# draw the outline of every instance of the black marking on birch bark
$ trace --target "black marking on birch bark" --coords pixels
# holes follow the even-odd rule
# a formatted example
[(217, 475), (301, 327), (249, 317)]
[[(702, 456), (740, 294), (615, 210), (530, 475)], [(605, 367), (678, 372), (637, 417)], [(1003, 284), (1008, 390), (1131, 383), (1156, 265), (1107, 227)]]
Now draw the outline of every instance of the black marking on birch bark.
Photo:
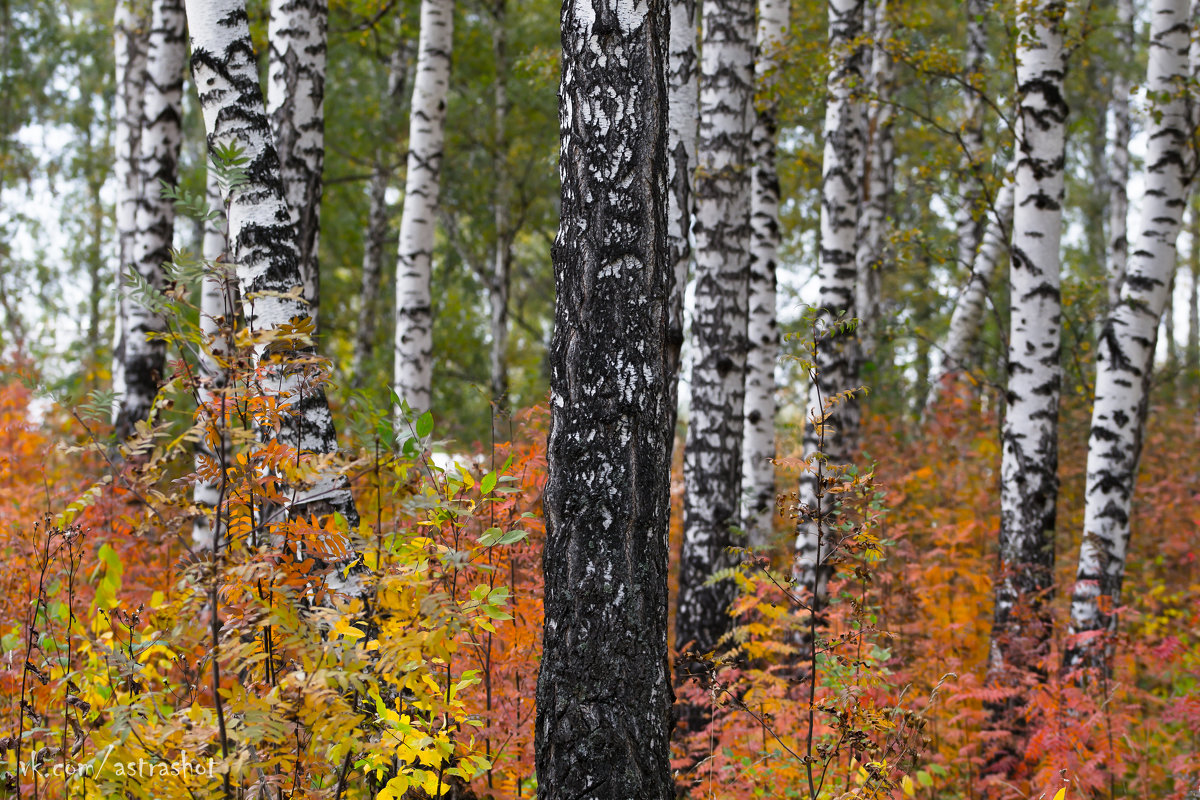
[(560, 118), (561, 225), (553, 250), (557, 296), (554, 333), (550, 349), (552, 421), (547, 454), (544, 645), (537, 692), (536, 751), (540, 798), (547, 800), (664, 800), (673, 797), (668, 742), (672, 693), (667, 667), (667, 536), (670, 446), (666, 433), (668, 297), (672, 278), (666, 250), (666, 61), (668, 10), (665, 0), (623, 8), (604, 36), (591, 23), (603, 16), (591, 0), (567, 0), (562, 9), (563, 49)]

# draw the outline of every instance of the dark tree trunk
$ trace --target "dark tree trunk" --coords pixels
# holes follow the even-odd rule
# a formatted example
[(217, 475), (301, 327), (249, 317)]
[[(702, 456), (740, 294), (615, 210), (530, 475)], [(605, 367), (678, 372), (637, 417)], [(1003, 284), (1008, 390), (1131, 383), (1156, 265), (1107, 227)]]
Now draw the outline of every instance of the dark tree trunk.
[(537, 692), (536, 759), (540, 799), (554, 800), (665, 800), (674, 796), (668, 746), (672, 692), (667, 663), (667, 548), (670, 444), (666, 431), (669, 368), (667, 356), (668, 297), (673, 280), (666, 247), (667, 163), (665, 63), (669, 20), (666, 0), (617, 9), (599, 0), (566, 0), (562, 10), (561, 155), (561, 223), (553, 253), (557, 296), (554, 333), (550, 349), (552, 414), (545, 499), (545, 629)]

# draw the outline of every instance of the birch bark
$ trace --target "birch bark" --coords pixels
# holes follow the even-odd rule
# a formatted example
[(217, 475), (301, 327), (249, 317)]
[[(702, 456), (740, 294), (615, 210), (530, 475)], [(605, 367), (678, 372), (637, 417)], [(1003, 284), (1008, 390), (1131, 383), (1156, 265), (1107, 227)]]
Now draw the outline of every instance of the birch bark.
[(697, 651), (710, 652), (732, 623), (728, 613), (734, 590), (732, 581), (704, 585), (713, 572), (730, 563), (725, 549), (734, 543), (734, 530), (740, 523), (750, 229), (750, 142), (753, 123), (755, 4), (753, 0), (712, 0), (703, 7), (695, 213), (696, 262), (690, 414), (684, 459), (684, 527), (675, 643), (681, 649), (690, 642)]
[[(142, 185), (139, 157), (142, 126), (142, 98), (145, 76), (147, 26), (145, 21), (135, 10), (135, 0), (118, 0), (114, 9), (115, 120), (114, 141), (116, 197), (117, 270), (118, 297), (112, 372), (114, 393), (122, 397), (126, 390), (124, 363), (127, 308), (124, 274), (134, 262), (134, 243), (137, 207)], [(122, 405), (114, 406), (114, 423), (121, 412)]]
[(618, 5), (601, 0), (565, 0), (561, 15), (563, 48), (560, 112), (561, 222), (553, 253), (556, 281), (555, 327), (551, 345), (551, 425), (547, 453), (544, 639), (537, 690), (536, 757), (538, 796), (544, 800), (664, 800), (674, 797), (668, 741), (672, 692), (667, 666), (667, 583), (670, 441), (666, 433), (668, 382), (667, 336), (672, 269), (667, 250), (667, 102), (664, 69), (667, 59), (669, 13), (667, 0)]
[[(369, 362), (374, 349), (379, 309), (379, 293), (391, 218), (386, 196), (395, 170), (386, 152), (378, 151), (376, 155), (375, 162), (368, 188), (368, 226), (366, 231), (352, 369), (354, 386), (360, 388), (365, 384)], [(389, 62), (387, 86), (383, 100), (385, 119), (383, 129), (390, 132), (386, 117), (398, 112), (404, 103), (404, 92), (407, 82), (410, 44), (406, 41), (395, 49)]]
[(993, 213), (989, 215), (987, 227), (967, 281), (955, 303), (938, 370), (931, 378), (925, 407), (927, 412), (933, 409), (949, 383), (971, 366), (972, 352), (978, 341), (997, 269), (1008, 256), (1014, 209), (1014, 184), (1016, 163), (1012, 162), (1006, 171), (1005, 181), (996, 196)]
[(418, 413), (429, 409), (432, 402), (432, 323), (431, 272), (453, 34), (454, 0), (422, 0), (416, 73), (411, 104), (409, 142), (404, 205), (400, 227), (396, 285), (396, 316), (394, 350), (394, 390)]
[(1187, 200), (1190, 129), (1184, 89), (1188, 75), (1189, 21), (1187, 0), (1153, 0), (1150, 10), (1150, 53), (1146, 87), (1151, 96), (1159, 98), (1147, 120), (1146, 186), (1142, 204), (1142, 222), (1134, 240), (1119, 298), (1104, 324), (1098, 345), (1096, 389), (1088, 451), (1083, 535), (1071, 608), (1071, 629), (1075, 637), (1065, 660), (1068, 667), (1104, 665), (1104, 649), (1096, 637), (1085, 634), (1114, 630), (1116, 620), (1111, 610), (1120, 604), (1126, 554), (1129, 540), (1132, 499), (1143, 436), (1158, 328), (1176, 259), (1176, 241)]
[[(1128, 257), (1127, 224), (1128, 208), (1128, 185), (1130, 174), (1130, 159), (1129, 146), (1131, 135), (1130, 96), (1130, 82), (1123, 69), (1116, 69), (1112, 77), (1112, 97), (1110, 101), (1108, 172), (1109, 206), (1108, 291), (1109, 309), (1114, 308), (1120, 299), (1121, 285), (1126, 274)], [(1113, 56), (1117, 65), (1129, 64), (1133, 58), (1134, 14), (1133, 0), (1117, 0), (1115, 29), (1116, 51)]]
[(1053, 577), (1053, 539), (1057, 494), (1057, 427), (1060, 386), (1060, 252), (1064, 182), (1063, 169), (1067, 108), (1062, 92), (1065, 67), (1061, 25), (1066, 5), (1059, 0), (1041, 0), (1021, 7), (1018, 15), (1017, 72), (1018, 111), (1010, 281), (1011, 315), (1008, 360), (1007, 407), (1002, 428), (1000, 571), (996, 581), (994, 619), (989, 667), (996, 674), (1007, 666), (1032, 669), (1051, 630), (1042, 616)]
[[(155, 0), (152, 4), (142, 96), (142, 128), (139, 144), (137, 173), (142, 186), (135, 203), (132, 263), (144, 283), (154, 291), (161, 291), (165, 280), (163, 264), (170, 260), (175, 218), (173, 201), (162, 197), (162, 184), (173, 188), (177, 182), (182, 112), (181, 102), (185, 47), (185, 19), (182, 0)], [(165, 321), (130, 294), (125, 297), (123, 372), (125, 389), (116, 426), (118, 439), (130, 435), (136, 422), (146, 419), (162, 379), (165, 363), (165, 341), (158, 337), (165, 331)]]
[(776, 268), (780, 236), (779, 219), (779, 183), (776, 165), (778, 115), (777, 76), (789, 20), (788, 0), (759, 0), (755, 65), (756, 103), (751, 145), (751, 230), (749, 275), (745, 415), (742, 488), (744, 500), (744, 526), (751, 546), (764, 547), (770, 543), (776, 502), (775, 479), (775, 368), (780, 343), (776, 315)]
[[(856, 233), (860, 214), (865, 139), (863, 102), (854, 95), (864, 78), (861, 48), (858, 40), (863, 30), (865, 0), (831, 0), (828, 4), (828, 33), (833, 62), (827, 81), (820, 229), (818, 328), (816, 378), (809, 392), (807, 420), (820, 422), (805, 426), (804, 451), (808, 456), (820, 451), (823, 455), (799, 480), (800, 521), (797, 528), (795, 580), (812, 593), (814, 608), (822, 604), (831, 567), (828, 561), (831, 547), (815, 514), (818, 504), (818, 464), (841, 465), (849, 461), (856, 448), (859, 423), (858, 403), (852, 399), (840, 403), (826, 421), (827, 403), (838, 394), (858, 387), (859, 348), (856, 333), (834, 331), (838, 318), (854, 318), (857, 289)], [(831, 510), (826, 506), (821, 513), (826, 517)]]
[(508, 306), (513, 232), (509, 214), (510, 198), (507, 161), (508, 155), (507, 121), (508, 109), (507, 0), (496, 0), (494, 7), (493, 50), (495, 73), (493, 88), (493, 118), (494, 128), (493, 151), (493, 219), (495, 230), (495, 246), (489, 288), (489, 299), (491, 328), (489, 358), (493, 422), (493, 441), (506, 441), (508, 410)]
[[(208, 135), (210, 155), (217, 148), (237, 144), (246, 160), (244, 184), (221, 188), (228, 215), (228, 250), (234, 263), (245, 322), (251, 330), (262, 333), (311, 326), (307, 302), (289, 291), (301, 283), (293, 225), (283, 193), (280, 165), (273, 143), (261, 92), (244, 0), (187, 0), (187, 12), (192, 41), (192, 68)], [(315, 351), (297, 338), (282, 336), (256, 346), (255, 357), (262, 387), (293, 413), (283, 416), (279, 441), (310, 453), (334, 453), (337, 448), (336, 432), (322, 385), (314, 380), (313, 369), (294, 363), (282, 369), (274, 362), (276, 356), (297, 361), (311, 360)], [(338, 512), (355, 528), (359, 518), (345, 476), (326, 476), (312, 486), (296, 487), (289, 513), (304, 515)], [(273, 358), (265, 359), (269, 347)]]
[(964, 116), (960, 134), (966, 190), (961, 203), (955, 213), (958, 265), (963, 269), (971, 271), (986, 228), (979, 214), (981, 201), (980, 180), (984, 159), (984, 140), (983, 131), (985, 107), (982, 93), (987, 57), (987, 20), (994, 0), (967, 0), (964, 7), (966, 16), (966, 46), (964, 51), (962, 67), (968, 86), (964, 94)]
[[(223, 546), (219, 507), (224, 500), (221, 476), (225, 474), (227, 442), (223, 434), (225, 416), (220, 402), (226, 382), (226, 371), (221, 362), (230, 355), (227, 333), (235, 313), (235, 297), (225, 257), (227, 245), (224, 213), (218, 218), (204, 221), (201, 257), (211, 266), (202, 279), (199, 315), (199, 325), (207, 349), (202, 348), (199, 363), (198, 399), (209, 411), (201, 412), (201, 418), (206, 424), (205, 433), (197, 445), (196, 470), (203, 478), (194, 486), (193, 501), (202, 510), (193, 521), (193, 545), (201, 549), (216, 550)], [(206, 181), (207, 203), (210, 209), (224, 209), (216, 171), (210, 164)]]
[(698, 60), (696, 26), (696, 0), (672, 0), (668, 73), (668, 176), (669, 184), (667, 240), (674, 278), (669, 306), (668, 358), (672, 377), (669, 383), (669, 431), (673, 440), (677, 419), (679, 379), (682, 369), (681, 351), (684, 340), (684, 302), (692, 257), (690, 234), (694, 210), (694, 177), (698, 130)]
[(269, 47), (267, 109), (280, 163), (285, 196), (298, 247), (300, 276), (313, 323), (317, 323), (320, 301), (318, 247), (324, 153), (324, 113), (323, 106), (326, 65), (328, 10), (327, 0), (271, 0), (268, 33)]
[(876, 0), (871, 12), (869, 91), (871, 98), (867, 106), (866, 129), (867, 144), (863, 185), (864, 194), (858, 223), (856, 312), (860, 320), (859, 329), (862, 356), (866, 359), (874, 358), (880, 306), (880, 281), (887, 245), (887, 219), (890, 209), (894, 172), (894, 143), (892, 133), (894, 110), (891, 100), (894, 80), (894, 69), (890, 53), (892, 29), (887, 0)]

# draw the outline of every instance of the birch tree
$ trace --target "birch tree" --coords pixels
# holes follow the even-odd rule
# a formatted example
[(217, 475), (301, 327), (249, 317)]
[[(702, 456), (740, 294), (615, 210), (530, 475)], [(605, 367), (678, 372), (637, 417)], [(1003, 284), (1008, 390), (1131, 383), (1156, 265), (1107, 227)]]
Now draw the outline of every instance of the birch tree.
[(682, 364), (681, 353), (684, 340), (684, 301), (692, 256), (690, 234), (694, 209), (694, 176), (698, 130), (698, 60), (696, 26), (696, 0), (673, 0), (670, 4), (671, 22), (667, 78), (668, 94), (668, 176), (669, 184), (667, 240), (674, 277), (669, 307), (670, 313), (668, 353), (672, 378), (669, 383), (670, 433), (674, 438), (678, 400), (678, 387)]
[(544, 637), (537, 691), (536, 760), (539, 798), (550, 800), (667, 800), (674, 797), (668, 742), (672, 693), (667, 666), (667, 586), (670, 444), (666, 429), (669, 375), (667, 337), (672, 266), (667, 251), (667, 123), (664, 67), (667, 60), (669, 12), (666, 0), (648, 0), (618, 7), (593, 0), (567, 0), (562, 8), (561, 152), (561, 221), (553, 252), (556, 287), (555, 327), (551, 345), (551, 425), (547, 453)]
[(987, 22), (994, 0), (966, 0), (964, 7), (966, 18), (966, 41), (962, 65), (966, 87), (964, 92), (963, 119), (959, 135), (965, 184), (967, 188), (955, 213), (957, 244), (957, 258), (960, 268), (971, 270), (984, 232), (984, 226), (979, 215), (981, 197), (980, 186), (981, 171), (985, 164), (983, 131), (985, 107), (983, 95), (983, 77), (985, 73), (988, 46)]
[(860, 190), (865, 147), (864, 108), (854, 92), (863, 83), (863, 61), (858, 40), (863, 31), (865, 0), (831, 0), (828, 5), (828, 38), (832, 64), (827, 80), (827, 99), (823, 133), (822, 198), (820, 223), (819, 290), (817, 328), (816, 378), (809, 390), (807, 419), (804, 438), (805, 455), (822, 454), (802, 476), (799, 483), (800, 522), (797, 531), (795, 579), (812, 592), (814, 607), (822, 603), (830, 570), (828, 561), (830, 546), (815, 515), (818, 504), (818, 468), (847, 463), (856, 448), (859, 420), (858, 405), (850, 398), (836, 407), (836, 419), (826, 419), (827, 406), (838, 394), (858, 388), (859, 349), (855, 332), (837, 328), (837, 320), (854, 318), (857, 287), (856, 237), (862, 194)]
[(1146, 89), (1155, 101), (1147, 120), (1148, 138), (1141, 223), (1131, 248), (1119, 300), (1106, 318), (1098, 344), (1096, 387), (1088, 451), (1083, 534), (1071, 607), (1071, 629), (1075, 637), (1065, 662), (1072, 667), (1103, 664), (1105, 655), (1094, 633), (1113, 630), (1116, 621), (1111, 610), (1120, 605), (1125, 562), (1131, 531), (1132, 498), (1142, 444), (1158, 329), (1176, 260), (1176, 242), (1187, 201), (1190, 132), (1186, 95), (1190, 25), (1187, 0), (1153, 0), (1150, 11), (1150, 53)]
[(453, 36), (453, 0), (422, 0), (415, 80), (410, 108), (410, 129), (404, 204), (401, 220), (396, 281), (396, 315), (394, 350), (394, 391), (416, 411), (428, 410), (432, 401), (432, 302), (430, 285), (451, 55)]
[(317, 321), (320, 302), (318, 247), (324, 153), (324, 97), (328, 11), (327, 0), (271, 0), (268, 33), (269, 50), (267, 107), (281, 168), (285, 196), (298, 247), (300, 276), (314, 325)]
[[(1121, 287), (1127, 269), (1128, 253), (1127, 231), (1128, 203), (1128, 185), (1130, 174), (1130, 157), (1129, 146), (1131, 135), (1130, 96), (1130, 82), (1124, 70), (1118, 67), (1112, 74), (1112, 96), (1109, 104), (1108, 133), (1109, 246), (1107, 255), (1108, 305), (1111, 310), (1119, 302)], [(1114, 30), (1116, 65), (1123, 65), (1133, 61), (1134, 0), (1116, 0), (1116, 18)]]
[[(114, 392), (122, 398), (127, 392), (124, 367), (127, 307), (124, 273), (134, 263), (134, 243), (137, 207), (142, 188), (139, 157), (142, 122), (142, 98), (145, 75), (146, 43), (145, 22), (135, 10), (135, 0), (117, 0), (114, 11), (114, 54), (115, 76), (114, 121), (114, 174), (116, 187), (115, 210), (116, 220), (118, 297), (112, 372)], [(119, 422), (124, 411), (123, 400), (114, 409), (114, 422)], [(123, 428), (129, 423), (121, 422)]]
[(928, 394), (925, 407), (927, 412), (933, 409), (948, 383), (954, 381), (957, 374), (965, 371), (970, 367), (972, 350), (977, 345), (983, 325), (986, 308), (995, 280), (997, 270), (1008, 257), (1012, 227), (1016, 162), (1011, 162), (1006, 170), (1005, 179), (996, 196), (983, 238), (966, 283), (956, 300), (944, 344), (939, 369), (930, 377)]
[[(352, 367), (354, 385), (361, 388), (365, 383), (368, 363), (374, 348), (379, 311), (379, 295), (383, 265), (392, 218), (389, 210), (387, 196), (394, 172), (390, 155), (381, 148), (377, 151), (368, 188), (368, 224), (365, 236), (358, 311)], [(403, 41), (393, 51), (389, 60), (387, 82), (382, 104), (385, 120), (382, 127), (385, 132), (392, 132), (392, 126), (387, 123), (387, 118), (398, 113), (404, 104), (404, 93), (407, 82), (409, 58), (411, 47), (408, 41)]]
[[(205, 407), (220, 399), (226, 380), (222, 360), (229, 355), (228, 327), (235, 314), (233, 293), (227, 268), (223, 263), (227, 245), (224, 214), (220, 213), (216, 218), (205, 219), (202, 242), (202, 257), (209, 266), (202, 280), (199, 313), (199, 326), (206, 347), (202, 347), (199, 362), (198, 398)], [(193, 543), (197, 548), (216, 550), (222, 546), (222, 533), (218, 508), (224, 500), (221, 478), (226, 467), (226, 443), (222, 436), (210, 437), (207, 430), (197, 444), (196, 466), (198, 474), (206, 477), (196, 482), (192, 499), (205, 512), (199, 513), (193, 523)], [(210, 209), (223, 211), (224, 207), (216, 169), (210, 164), (207, 171), (206, 190), (207, 203)], [(215, 427), (219, 433), (225, 416), (203, 412), (202, 417), (206, 424), (215, 419)]]
[(508, 315), (509, 289), (514, 231), (510, 218), (510, 191), (507, 160), (508, 154), (507, 126), (508, 109), (507, 0), (495, 0), (492, 38), (495, 75), (493, 86), (493, 160), (493, 221), (495, 228), (495, 242), (489, 286), (490, 330), (489, 360), (491, 393), (493, 408), (493, 441), (505, 441), (508, 437), (503, 433), (508, 407)]
[(1057, 492), (1057, 427), (1060, 386), (1060, 252), (1064, 185), (1063, 166), (1067, 109), (1062, 92), (1065, 69), (1062, 20), (1066, 5), (1060, 0), (1042, 0), (1020, 6), (1017, 21), (1017, 89), (1018, 111), (1011, 260), (1007, 406), (1002, 428), (999, 559), (989, 668), (996, 677), (1008, 666), (1032, 668), (1051, 630), (1041, 617), (1053, 577), (1053, 540)]
[[(160, 292), (166, 280), (162, 265), (171, 259), (175, 212), (173, 201), (162, 196), (162, 186), (174, 187), (177, 181), (181, 136), (183, 70), (185, 57), (185, 18), (182, 0), (153, 0), (144, 77), (142, 84), (142, 128), (139, 139), (136, 171), (142, 185), (135, 203), (132, 249), (133, 265), (145, 290)], [(162, 380), (165, 364), (165, 321), (131, 293), (125, 297), (123, 368), (124, 390), (116, 426), (118, 439), (131, 434), (135, 423), (147, 417)]]
[(862, 204), (858, 222), (856, 303), (862, 357), (874, 358), (880, 304), (880, 277), (887, 245), (887, 219), (891, 203), (895, 150), (892, 132), (894, 109), (891, 96), (894, 82), (894, 69), (890, 52), (892, 29), (887, 0), (876, 0), (870, 11), (870, 65), (868, 86), (870, 97), (866, 110), (866, 146)]
[[(325, 454), (337, 451), (336, 432), (321, 383), (314, 382), (310, 368), (294, 365), (284, 368), (262, 361), (269, 346), (274, 357), (289, 361), (311, 359), (314, 353), (298, 334), (312, 329), (306, 301), (290, 291), (300, 283), (298, 252), (288, 207), (283, 195), (280, 165), (273, 145), (243, 0), (187, 0), (187, 20), (192, 39), (192, 70), (208, 135), (209, 151), (215, 159), (219, 151), (236, 145), (246, 160), (243, 183), (222, 187), (222, 199), (227, 211), (227, 250), (235, 268), (245, 325), (270, 340), (256, 345), (254, 355), (263, 391), (278, 398), (280, 405), (293, 413), (281, 416), (280, 441), (302, 452)], [(346, 477), (326, 474), (312, 486), (296, 487), (289, 510), (295, 514), (339, 512), (354, 528), (359, 519)]]
[(779, 53), (783, 46), (789, 21), (789, 3), (785, 0), (759, 0), (756, 41), (755, 80), (757, 98), (751, 145), (751, 232), (748, 301), (748, 348), (746, 366), (745, 431), (743, 461), (744, 526), (751, 545), (761, 547), (770, 543), (776, 499), (774, 467), (775, 447), (775, 368), (780, 344), (776, 314), (776, 266), (780, 238), (779, 215), (779, 183), (776, 165), (778, 116), (777, 79), (780, 66)]
[(693, 314), (690, 416), (684, 458), (684, 526), (676, 632), (677, 647), (690, 643), (697, 652), (711, 651), (732, 623), (728, 613), (734, 590), (731, 580), (705, 586), (710, 575), (730, 562), (724, 550), (734, 543), (734, 530), (740, 523), (750, 229), (750, 144), (753, 122), (755, 7), (753, 0), (712, 0), (703, 6), (694, 233), (696, 270)]

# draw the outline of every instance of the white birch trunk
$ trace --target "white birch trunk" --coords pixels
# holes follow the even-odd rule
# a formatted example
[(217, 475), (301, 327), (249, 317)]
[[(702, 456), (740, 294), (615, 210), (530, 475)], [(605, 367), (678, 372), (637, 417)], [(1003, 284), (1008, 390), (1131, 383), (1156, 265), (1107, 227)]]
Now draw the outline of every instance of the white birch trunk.
[[(142, 129), (140, 137), (137, 170), (141, 183), (140, 195), (136, 200), (132, 257), (134, 267), (144, 282), (156, 292), (162, 289), (165, 278), (163, 264), (170, 260), (175, 218), (173, 201), (162, 197), (162, 186), (176, 186), (181, 142), (182, 84), (185, 55), (185, 18), (182, 0), (153, 0), (142, 99)], [(123, 371), (125, 388), (116, 428), (118, 438), (129, 436), (136, 422), (146, 419), (161, 382), (165, 365), (166, 342), (160, 338), (165, 329), (165, 321), (131, 296), (125, 298)]]
[(964, 7), (966, 18), (966, 46), (964, 51), (962, 67), (968, 86), (964, 93), (964, 116), (960, 131), (960, 143), (966, 190), (955, 213), (958, 264), (961, 269), (971, 270), (984, 232), (984, 225), (979, 215), (981, 196), (981, 173), (984, 162), (984, 145), (983, 130), (985, 105), (982, 94), (987, 57), (987, 20), (993, 5), (993, 0), (966, 0)]
[(942, 351), (940, 365), (937, 372), (931, 376), (925, 409), (928, 413), (934, 408), (948, 384), (954, 383), (959, 374), (968, 370), (971, 365), (971, 357), (982, 329), (986, 307), (995, 280), (997, 268), (1008, 256), (1013, 217), (1015, 161), (1006, 170), (1004, 183), (997, 194), (993, 211), (989, 216), (986, 230), (967, 281), (956, 301)]
[(493, 442), (506, 441), (508, 428), (508, 309), (513, 230), (509, 212), (510, 198), (507, 158), (508, 154), (507, 119), (508, 113), (507, 0), (496, 0), (494, 7), (493, 54), (496, 77), (493, 86), (493, 115), (494, 129), (493, 152), (493, 217), (495, 236), (492, 270), (488, 292), (490, 316), (490, 340), (489, 355)]
[(869, 78), (870, 101), (867, 108), (866, 129), (867, 144), (861, 213), (858, 220), (856, 314), (860, 320), (859, 334), (863, 359), (874, 358), (880, 307), (880, 287), (887, 243), (887, 219), (890, 209), (894, 172), (894, 143), (892, 133), (894, 110), (891, 100), (894, 78), (894, 69), (890, 53), (892, 29), (887, 0), (876, 0), (871, 15), (871, 56)]
[(745, 425), (742, 486), (744, 498), (743, 526), (753, 547), (764, 547), (770, 543), (776, 502), (775, 477), (775, 368), (780, 343), (776, 315), (776, 267), (780, 236), (779, 219), (779, 183), (776, 165), (778, 101), (776, 88), (780, 59), (789, 21), (788, 0), (759, 0), (755, 69), (757, 102), (751, 146), (751, 229), (746, 372)]
[[(226, 371), (221, 362), (230, 356), (228, 335), (235, 312), (235, 295), (225, 259), (226, 247), (225, 218), (223, 213), (219, 218), (204, 221), (201, 257), (210, 265), (202, 279), (199, 315), (199, 325), (204, 341), (200, 354), (198, 396), (201, 403), (208, 408), (219, 405), (226, 382)], [(194, 487), (193, 501), (201, 510), (193, 522), (193, 545), (201, 549), (215, 550), (223, 546), (220, 508), (225, 498), (221, 476), (225, 474), (228, 443), (223, 433), (225, 429), (224, 413), (215, 409), (198, 414), (207, 427), (196, 448), (196, 469), (201, 478)], [(207, 202), (210, 209), (224, 209), (215, 169), (210, 164), (207, 177)]]
[[(1119, 301), (1121, 288), (1126, 273), (1128, 257), (1127, 225), (1128, 207), (1128, 183), (1130, 175), (1130, 161), (1129, 144), (1131, 136), (1130, 97), (1130, 83), (1122, 69), (1116, 69), (1112, 77), (1112, 97), (1110, 101), (1108, 166), (1109, 212), (1109, 240), (1107, 274), (1109, 309), (1114, 308)], [(1115, 63), (1122, 66), (1133, 60), (1134, 13), (1133, 0), (1117, 0), (1115, 30), (1116, 50), (1113, 54)]]
[[(245, 0), (187, 0), (188, 23), (192, 39), (192, 65), (212, 155), (216, 147), (237, 144), (246, 160), (244, 184), (221, 188), (228, 213), (228, 250), (235, 265), (245, 324), (252, 330), (264, 334), (288, 326), (311, 326), (307, 301), (290, 293), (299, 283), (298, 253), (288, 207), (283, 195), (280, 168), (263, 102), (245, 9)], [(296, 368), (283, 372), (274, 366), (257, 364), (263, 391), (280, 397), (280, 404), (294, 413), (283, 416), (279, 440), (302, 451), (323, 454), (337, 451), (337, 436), (322, 386), (311, 383), (314, 376)], [(323, 476), (315, 485), (295, 487), (288, 512), (302, 514), (338, 512), (355, 528), (359, 520), (346, 477), (339, 475)], [(262, 358), (269, 346), (277, 356), (311, 357), (314, 348), (279, 338), (255, 346), (256, 361)]]
[(667, 241), (674, 278), (669, 304), (668, 357), (671, 377), (669, 387), (669, 432), (673, 441), (678, 405), (678, 387), (682, 364), (681, 354), (684, 337), (684, 301), (692, 256), (690, 234), (694, 209), (694, 177), (698, 129), (698, 61), (696, 19), (696, 0), (673, 0), (670, 4), (671, 22), (667, 79), (668, 101), (668, 175), (669, 185), (667, 226)]
[[(997, 577), (990, 667), (996, 671), (1007, 665), (1031, 667), (1039, 657), (1038, 649), (1050, 632), (1046, 624), (1036, 629), (1053, 577), (1053, 541), (1057, 491), (1057, 427), (1060, 386), (1060, 248), (1064, 183), (1063, 166), (1067, 109), (1062, 93), (1065, 64), (1062, 36), (1063, 0), (1041, 0), (1021, 7), (1018, 15), (1017, 74), (1018, 109), (1010, 281), (1010, 315), (1008, 403), (1002, 428), (1000, 573)], [(1032, 612), (1034, 618), (1015, 612), (1020, 607)], [(1018, 639), (1033, 635), (1033, 644)]]
[[(831, 331), (837, 319), (856, 317), (857, 274), (856, 239), (862, 195), (862, 175), (865, 152), (865, 116), (862, 102), (854, 96), (864, 79), (859, 39), (863, 31), (865, 0), (831, 0), (828, 4), (828, 34), (833, 63), (827, 79), (820, 228), (818, 327), (816, 379), (810, 387), (803, 448), (807, 457), (822, 451), (824, 459), (815, 460), (799, 481), (800, 520), (797, 526), (795, 581), (812, 594), (814, 607), (822, 604), (830, 571), (828, 528), (816, 519), (818, 500), (817, 468), (819, 464), (841, 465), (849, 461), (856, 448), (859, 423), (858, 403), (853, 399), (838, 404), (827, 424), (811, 425), (812, 419), (823, 420), (827, 403), (837, 394), (858, 387), (858, 344), (855, 332), (836, 334)], [(831, 497), (824, 497), (820, 514), (829, 514)]]
[[(386, 195), (394, 173), (387, 153), (377, 152), (373, 171), (368, 187), (368, 224), (365, 239), (354, 352), (352, 366), (354, 385), (359, 388), (365, 385), (368, 363), (374, 350), (380, 300), (379, 295), (383, 265), (391, 221)], [(402, 108), (407, 80), (410, 47), (408, 41), (404, 41), (393, 53), (389, 63), (387, 88), (383, 101), (384, 119)], [(390, 126), (384, 124), (384, 131), (390, 131)]]
[[(1184, 368), (1185, 386), (1193, 392), (1200, 387), (1200, 214), (1193, 205), (1189, 257), (1190, 290), (1188, 304), (1188, 319), (1187, 336), (1184, 357)], [(1195, 402), (1197, 397), (1185, 395), (1186, 401)]]
[(320, 298), (318, 247), (324, 153), (324, 89), (326, 70), (328, 0), (271, 0), (268, 33), (269, 49), (267, 107), (281, 167), (285, 198), (296, 233), (301, 280), (314, 324), (318, 321)]
[(139, 161), (147, 36), (147, 23), (135, 10), (135, 0), (117, 0), (114, 13), (115, 106), (114, 113), (114, 174), (116, 186), (115, 208), (117, 247), (116, 281), (117, 285), (117, 319), (114, 332), (112, 375), (113, 389), (118, 398), (113, 409), (115, 422), (119, 422), (126, 385), (124, 364), (127, 308), (127, 292), (123, 275), (133, 264), (137, 206), (142, 189)]
[(418, 413), (428, 410), (432, 403), (432, 321), (431, 274), (453, 34), (454, 0), (422, 0), (416, 74), (410, 110), (409, 148), (404, 203), (400, 229), (396, 284), (396, 316), (394, 350), (394, 387), (396, 394)]
[[(1151, 37), (1146, 90), (1163, 101), (1156, 103), (1147, 119), (1148, 138), (1142, 222), (1133, 242), (1119, 300), (1105, 322), (1098, 345), (1096, 390), (1088, 452), (1084, 528), (1071, 609), (1072, 634), (1112, 630), (1116, 621), (1110, 610), (1119, 606), (1130, 530), (1133, 492), (1142, 442), (1160, 316), (1168, 299), (1168, 288), (1176, 260), (1176, 242), (1187, 200), (1190, 131), (1187, 104), (1179, 89), (1188, 75), (1189, 23), (1187, 0), (1153, 0), (1151, 7)], [(1076, 641), (1068, 652), (1067, 665), (1103, 664), (1103, 649), (1093, 637)], [(1099, 602), (1101, 597), (1111, 598), (1111, 604)]]
[(677, 647), (689, 644), (702, 653), (712, 650), (733, 622), (727, 613), (735, 592), (732, 581), (704, 585), (714, 571), (730, 563), (725, 549), (735, 542), (733, 529), (740, 524), (750, 225), (750, 144), (753, 121), (755, 22), (755, 0), (711, 0), (704, 5), (699, 92), (700, 115), (695, 186), (695, 296), (691, 331), (693, 340), (690, 413), (684, 460), (684, 526), (676, 632)]

